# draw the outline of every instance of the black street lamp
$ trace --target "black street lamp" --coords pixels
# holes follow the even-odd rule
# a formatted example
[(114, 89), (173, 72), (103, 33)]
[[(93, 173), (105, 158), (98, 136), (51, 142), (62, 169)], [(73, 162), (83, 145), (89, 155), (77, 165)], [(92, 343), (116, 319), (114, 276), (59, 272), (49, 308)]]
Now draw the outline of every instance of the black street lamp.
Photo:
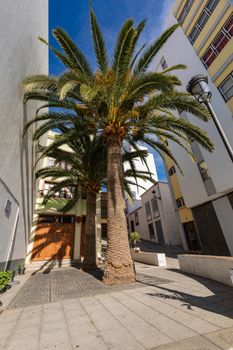
[(194, 76), (189, 82), (187, 86), (187, 91), (193, 95), (197, 100), (198, 102), (203, 103), (205, 104), (209, 111), (212, 117), (214, 123), (219, 133), (227, 151), (233, 163), (233, 151), (230, 144), (220, 123), (210, 103), (212, 93), (210, 90), (208, 83), (208, 78), (207, 76), (203, 74), (199, 74), (199, 75)]
[(161, 200), (161, 196), (159, 195), (160, 196), (156, 196), (156, 192), (157, 194), (156, 190), (153, 189), (152, 192), (154, 198)]

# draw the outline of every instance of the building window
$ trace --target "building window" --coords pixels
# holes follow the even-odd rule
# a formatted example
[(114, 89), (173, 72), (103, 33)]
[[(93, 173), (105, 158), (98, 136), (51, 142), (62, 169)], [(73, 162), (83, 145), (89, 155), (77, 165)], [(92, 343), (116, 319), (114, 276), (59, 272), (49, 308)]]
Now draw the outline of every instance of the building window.
[(215, 59), (220, 53), (229, 41), (231, 38), (233, 34), (233, 14), (228, 20), (220, 31), (212, 42), (210, 46), (201, 58), (201, 59), (207, 69), (211, 64), (212, 64)]
[(139, 225), (139, 218), (137, 210), (135, 213), (135, 224), (138, 225)]
[(199, 35), (202, 29), (203, 29), (209, 18), (218, 4), (219, 2), (219, 0), (209, 0), (206, 5), (198, 19), (196, 23), (189, 36), (189, 39), (192, 44), (193, 44)]
[(178, 18), (178, 22), (182, 25), (184, 22), (194, 2), (194, 0), (187, 0), (181, 12), (179, 17)]
[(50, 157), (48, 159), (48, 167), (53, 167), (55, 163), (55, 159)]
[(173, 166), (171, 167), (170, 167), (168, 171), (169, 175), (170, 176), (171, 176), (176, 173), (176, 170), (174, 166)]
[(159, 211), (158, 206), (157, 198), (153, 198), (151, 201), (153, 216), (155, 217), (159, 215)]
[(205, 161), (202, 161), (197, 164), (200, 172), (203, 179), (203, 181), (204, 181), (210, 178), (209, 174), (208, 173), (208, 167)]
[(150, 207), (150, 202), (149, 201), (145, 203), (146, 216), (148, 221), (151, 220), (152, 220), (151, 208)]
[(219, 90), (223, 97), (225, 101), (228, 101), (233, 95), (233, 72), (231, 72), (231, 74), (220, 84), (219, 89)]
[(134, 232), (135, 231), (134, 220), (131, 220), (130, 225), (131, 223), (131, 232)]
[(176, 199), (177, 208), (181, 208), (181, 207), (185, 206), (184, 200), (183, 197), (179, 197), (181, 198)]
[(165, 70), (168, 66), (166, 61), (164, 57), (163, 56), (160, 62), (160, 64), (163, 70)]
[(107, 219), (107, 200), (103, 199), (101, 199), (101, 219)]

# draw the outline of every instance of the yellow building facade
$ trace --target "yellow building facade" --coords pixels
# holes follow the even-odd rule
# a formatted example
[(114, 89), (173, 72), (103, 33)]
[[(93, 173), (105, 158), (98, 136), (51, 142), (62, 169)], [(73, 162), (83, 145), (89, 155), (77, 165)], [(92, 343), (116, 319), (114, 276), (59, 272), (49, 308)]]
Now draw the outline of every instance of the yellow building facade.
[(177, 0), (173, 9), (173, 13), (193, 47), (196, 53), (201, 60), (207, 70), (210, 77), (213, 82), (219, 90), (223, 98), (232, 112), (233, 112), (233, 29), (233, 0)]

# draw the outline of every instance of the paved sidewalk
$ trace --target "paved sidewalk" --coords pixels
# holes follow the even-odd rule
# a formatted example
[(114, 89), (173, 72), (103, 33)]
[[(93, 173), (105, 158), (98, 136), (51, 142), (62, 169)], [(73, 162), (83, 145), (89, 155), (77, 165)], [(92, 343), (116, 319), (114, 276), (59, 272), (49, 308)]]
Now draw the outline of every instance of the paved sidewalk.
[[(169, 266), (173, 267), (166, 269), (137, 264), (137, 270), (139, 277), (143, 283), (135, 284), (134, 288), (115, 291), (105, 294), (81, 297), (73, 299), (61, 299), (55, 302), (7, 310), (0, 317), (0, 349), (9, 350), (43, 350), (47, 349), (66, 350), (73, 349), (94, 350), (122, 350), (161, 349), (174, 350), (201, 350), (228, 349), (233, 348), (233, 289), (206, 279), (183, 275), (175, 268), (176, 264), (174, 260), (169, 261)], [(160, 284), (152, 282), (160, 279)]]

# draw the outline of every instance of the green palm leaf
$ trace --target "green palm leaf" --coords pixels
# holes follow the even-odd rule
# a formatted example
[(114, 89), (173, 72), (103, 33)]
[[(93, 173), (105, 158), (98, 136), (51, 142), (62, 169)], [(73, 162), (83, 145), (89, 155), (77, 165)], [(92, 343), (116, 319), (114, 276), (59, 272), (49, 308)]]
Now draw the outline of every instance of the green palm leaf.
[(26, 77), (23, 81), (24, 88), (26, 92), (29, 91), (31, 91), (39, 89), (56, 91), (57, 89), (57, 85), (58, 81), (57, 77), (50, 75), (49, 76), (45, 75), (33, 75), (35, 76), (30, 76)]
[(163, 32), (161, 36), (150, 46), (139, 60), (134, 70), (134, 74), (137, 75), (142, 73), (145, 72), (156, 55), (168, 39), (179, 26), (179, 24), (175, 24)]
[(66, 55), (64, 55), (59, 51), (53, 47), (44, 39), (40, 37), (39, 36), (39, 40), (43, 43), (47, 45), (50, 49), (56, 56), (57, 57), (60, 59), (65, 66), (72, 69), (73, 67), (74, 69), (73, 64)]
[(133, 41), (135, 38), (135, 32), (133, 28), (133, 23), (132, 19), (128, 19), (124, 24), (119, 32), (117, 40), (113, 57), (112, 69), (116, 76), (116, 77), (121, 76), (124, 74), (129, 67), (129, 65), (131, 58), (133, 46)]
[(91, 7), (90, 12), (91, 26), (93, 42), (98, 65), (99, 68), (102, 73), (105, 73), (108, 69), (108, 59), (105, 44), (102, 33), (97, 22), (96, 17)]
[(73, 41), (64, 30), (60, 28), (55, 28), (52, 32), (54, 36), (66, 54), (72, 64), (72, 68), (76, 68), (78, 69), (85, 74), (90, 77), (92, 76), (92, 72), (90, 68), (89, 64), (86, 58), (79, 48), (76, 45)]

